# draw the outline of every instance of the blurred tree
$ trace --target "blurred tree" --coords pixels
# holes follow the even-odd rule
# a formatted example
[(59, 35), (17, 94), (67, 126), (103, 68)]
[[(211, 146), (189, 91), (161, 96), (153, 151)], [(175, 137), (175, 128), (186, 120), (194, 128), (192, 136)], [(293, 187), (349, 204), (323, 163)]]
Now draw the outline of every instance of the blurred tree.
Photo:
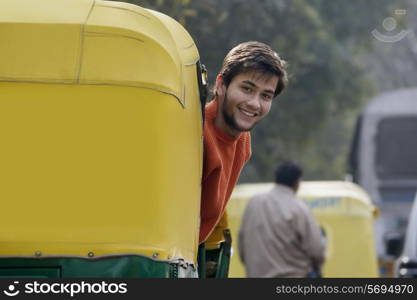
[(253, 130), (253, 157), (241, 175), (241, 181), (266, 181), (271, 180), (275, 166), (281, 159), (295, 159), (301, 162), (304, 167), (307, 179), (334, 179), (343, 177), (353, 122), (353, 115), (361, 104), (373, 91), (367, 78), (360, 56), (373, 48), (371, 32), (392, 10), (393, 1), (387, 0), (260, 0), (256, 1), (234, 0), (225, 1), (217, 0), (194, 1), (186, 0), (161, 0), (135, 1), (127, 1), (163, 12), (180, 21), (186, 28), (194, 39), (200, 51), (202, 61), (208, 67), (210, 81), (213, 82), (227, 52), (237, 44), (244, 41), (257, 40), (269, 44), (289, 63), (290, 85), (283, 95), (275, 99), (270, 115)]

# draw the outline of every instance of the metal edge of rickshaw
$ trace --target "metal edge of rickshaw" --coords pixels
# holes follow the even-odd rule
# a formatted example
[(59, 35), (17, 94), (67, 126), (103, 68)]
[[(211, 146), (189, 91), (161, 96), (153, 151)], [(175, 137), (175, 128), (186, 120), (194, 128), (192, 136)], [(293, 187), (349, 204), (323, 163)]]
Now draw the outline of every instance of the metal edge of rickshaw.
[(170, 259), (160, 259), (145, 255), (141, 254), (131, 253), (123, 253), (121, 254), (109, 254), (96, 256), (92, 257), (77, 255), (44, 255), (40, 256), (32, 255), (0, 255), (0, 259), (36, 259), (41, 260), (46, 259), (69, 258), (85, 259), (86, 260), (93, 261), (111, 258), (125, 257), (134, 256), (146, 258), (152, 260), (156, 262), (163, 262), (171, 264), (177, 264), (191, 266), (195, 267), (195, 263), (191, 262), (192, 261), (187, 261), (182, 258), (177, 257)]
[(142, 88), (151, 90), (159, 92), (173, 96), (179, 102), (183, 109), (185, 109), (185, 98), (183, 102), (179, 96), (172, 92), (167, 90), (161, 89), (156, 88), (144, 85), (136, 84), (126, 84), (106, 82), (99, 82), (91, 81), (80, 83), (82, 82), (75, 82), (71, 79), (58, 81), (46, 81), (49, 79), (41, 80), (20, 80), (8, 79), (0, 76), (0, 83), (3, 82), (27, 83), (36, 84), (55, 84), (74, 85), (78, 85), (89, 86), (87, 85), (96, 86), (108, 86), (125, 87), (129, 87)]

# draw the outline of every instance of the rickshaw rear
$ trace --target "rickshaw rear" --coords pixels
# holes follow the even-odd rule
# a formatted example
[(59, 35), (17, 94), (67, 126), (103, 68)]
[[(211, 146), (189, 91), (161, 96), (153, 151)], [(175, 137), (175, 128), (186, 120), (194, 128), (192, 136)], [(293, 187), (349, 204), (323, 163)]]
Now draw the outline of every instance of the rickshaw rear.
[(3, 216), (0, 220), (0, 276), (95, 277), (196, 277), (202, 159), (202, 114), (199, 89), (202, 85), (198, 51), (190, 36), (176, 21), (162, 14), (125, 3), (94, 0), (70, 0), (19, 1), (5, 0), (0, 2), (0, 66), (0, 136), (2, 143), (0, 150), (0, 197), (3, 201)]

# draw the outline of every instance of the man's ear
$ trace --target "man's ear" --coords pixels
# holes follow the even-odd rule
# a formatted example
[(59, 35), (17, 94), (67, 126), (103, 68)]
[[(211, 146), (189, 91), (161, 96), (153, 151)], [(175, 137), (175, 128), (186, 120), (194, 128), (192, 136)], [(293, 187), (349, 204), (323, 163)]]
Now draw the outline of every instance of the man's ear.
[(299, 180), (294, 184), (293, 188), (294, 192), (297, 192), (298, 191), (300, 186), (301, 180)]
[(220, 97), (222, 98), (224, 96), (226, 89), (223, 79), (222, 75), (220, 74), (218, 74), (216, 78), (216, 84), (215, 82), (216, 92), (216, 97)]

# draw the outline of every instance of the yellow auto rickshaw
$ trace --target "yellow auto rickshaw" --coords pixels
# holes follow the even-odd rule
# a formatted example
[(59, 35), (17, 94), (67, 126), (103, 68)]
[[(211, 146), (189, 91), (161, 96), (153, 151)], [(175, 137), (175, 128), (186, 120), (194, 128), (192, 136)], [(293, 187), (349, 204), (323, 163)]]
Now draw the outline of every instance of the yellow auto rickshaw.
[(0, 138), (0, 196), (3, 212), (0, 221), (0, 258), (1, 276), (84, 277), (196, 277), (202, 166), (202, 114), (204, 85), (197, 49), (192, 39), (181, 25), (166, 15), (130, 4), (97, 0), (1, 0), (0, 5)]
[[(377, 215), (377, 210), (364, 190), (354, 183), (338, 181), (307, 181), (302, 183), (298, 192), (298, 197), (306, 202), (311, 209), (316, 219), (324, 232), (326, 243), (326, 260), (323, 270), (323, 277), (378, 277), (378, 269), (373, 227), (374, 219)], [(266, 192), (273, 187), (274, 183), (261, 183), (257, 184), (241, 184), (236, 187), (227, 208), (233, 244), (231, 263), (229, 277), (245, 277), (245, 271), (239, 257), (238, 248), (238, 232), (246, 204), (253, 195)]]

